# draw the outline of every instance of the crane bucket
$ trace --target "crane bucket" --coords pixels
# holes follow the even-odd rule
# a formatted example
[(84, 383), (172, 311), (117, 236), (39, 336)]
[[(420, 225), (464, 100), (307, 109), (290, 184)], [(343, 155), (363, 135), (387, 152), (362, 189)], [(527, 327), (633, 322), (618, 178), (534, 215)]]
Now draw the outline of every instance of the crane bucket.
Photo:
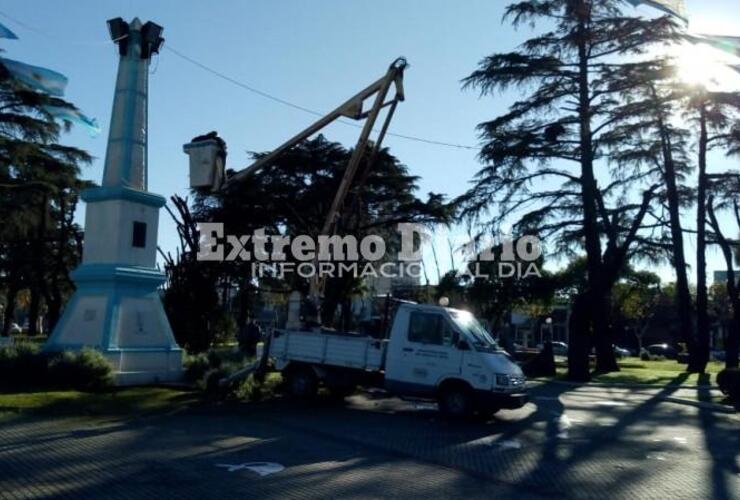
[(207, 137), (201, 136), (188, 143), (183, 146), (183, 150), (189, 157), (190, 179), (190, 188), (210, 188), (215, 191), (219, 189), (224, 179), (224, 169), (226, 150), (224, 142), (216, 136)]

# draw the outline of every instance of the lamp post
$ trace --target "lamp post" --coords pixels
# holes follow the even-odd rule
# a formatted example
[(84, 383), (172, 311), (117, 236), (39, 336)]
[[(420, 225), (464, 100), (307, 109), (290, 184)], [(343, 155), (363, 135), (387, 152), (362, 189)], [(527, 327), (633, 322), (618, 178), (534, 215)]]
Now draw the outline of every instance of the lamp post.
[(553, 332), (552, 322), (552, 318), (548, 316), (545, 320), (545, 322), (548, 328), (547, 327), (548, 333), (547, 342), (552, 342)]

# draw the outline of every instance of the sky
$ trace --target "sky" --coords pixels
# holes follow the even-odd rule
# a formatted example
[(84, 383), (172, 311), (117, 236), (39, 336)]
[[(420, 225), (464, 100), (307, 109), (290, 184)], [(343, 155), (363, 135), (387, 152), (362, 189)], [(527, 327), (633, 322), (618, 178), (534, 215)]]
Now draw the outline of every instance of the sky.
[[(391, 132), (459, 145), (478, 146), (475, 125), (505, 112), (511, 98), (479, 97), (475, 91), (462, 91), (461, 82), (487, 54), (511, 50), (532, 34), (526, 27), (516, 31), (500, 21), (507, 1), (469, 0), (460, 3), (443, 0), (324, 0), (309, 2), (294, 0), (225, 0), (214, 2), (187, 0), (64, 0), (0, 0), (0, 21), (15, 32), (21, 40), (0, 40), (7, 57), (59, 71), (69, 77), (66, 98), (99, 122), (104, 132), (93, 139), (77, 125), (61, 142), (88, 150), (96, 160), (84, 169), (83, 177), (100, 183), (118, 59), (116, 48), (109, 38), (105, 20), (115, 18), (150, 20), (164, 26), (165, 48), (152, 60), (149, 97), (149, 190), (168, 197), (174, 194), (188, 195), (188, 162), (181, 146), (195, 136), (215, 129), (226, 140), (229, 151), (227, 167), (238, 169), (250, 164), (248, 151), (270, 151), (314, 121), (316, 117), (242, 89), (177, 56), (169, 47), (239, 82), (309, 109), (327, 112), (382, 75), (395, 57), (406, 56), (410, 65), (405, 74), (406, 101), (399, 106), (391, 126)], [(384, 144), (421, 179), (419, 195), (437, 191), (453, 197), (463, 193), (480, 165), (474, 149), (440, 146), (388, 136)], [(687, 0), (692, 32), (740, 35), (737, 0)], [(175, 225), (164, 211), (160, 217), (159, 245), (170, 252), (178, 246)], [(330, 139), (353, 147), (359, 130), (337, 123), (323, 132)], [(435, 240), (442, 273), (451, 266), (446, 234), (440, 234)], [(710, 170), (717, 171), (738, 165), (714, 156)], [(709, 255), (709, 271), (724, 268), (718, 251)], [(672, 279), (669, 266), (657, 270), (666, 281)], [(691, 254), (696, 251), (690, 237), (686, 249)], [(452, 239), (460, 238), (460, 231), (452, 231)], [(648, 6), (637, 11), (650, 15)], [(77, 220), (83, 220), (81, 207)]]

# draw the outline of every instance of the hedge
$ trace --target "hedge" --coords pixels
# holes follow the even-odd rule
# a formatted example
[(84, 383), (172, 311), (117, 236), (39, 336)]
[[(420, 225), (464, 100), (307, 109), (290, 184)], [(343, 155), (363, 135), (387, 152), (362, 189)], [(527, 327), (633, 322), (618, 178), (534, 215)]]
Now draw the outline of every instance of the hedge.
[(99, 351), (86, 348), (77, 352), (48, 353), (40, 351), (39, 347), (33, 344), (21, 342), (0, 348), (0, 389), (4, 391), (59, 389), (71, 389), (83, 391), (101, 391), (113, 385), (115, 381), (111, 365)]

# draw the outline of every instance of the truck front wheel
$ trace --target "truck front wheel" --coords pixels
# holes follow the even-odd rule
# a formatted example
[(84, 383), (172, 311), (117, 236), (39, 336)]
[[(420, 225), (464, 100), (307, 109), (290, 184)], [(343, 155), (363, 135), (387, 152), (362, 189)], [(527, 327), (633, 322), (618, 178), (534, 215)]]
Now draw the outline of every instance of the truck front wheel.
[(442, 413), (448, 418), (459, 419), (469, 418), (473, 412), (473, 399), (470, 389), (460, 384), (455, 384), (442, 388), (438, 399), (439, 407)]
[(305, 400), (315, 398), (318, 388), (318, 381), (316, 376), (311, 367), (302, 367), (291, 368), (287, 374), (287, 390), (291, 397)]

